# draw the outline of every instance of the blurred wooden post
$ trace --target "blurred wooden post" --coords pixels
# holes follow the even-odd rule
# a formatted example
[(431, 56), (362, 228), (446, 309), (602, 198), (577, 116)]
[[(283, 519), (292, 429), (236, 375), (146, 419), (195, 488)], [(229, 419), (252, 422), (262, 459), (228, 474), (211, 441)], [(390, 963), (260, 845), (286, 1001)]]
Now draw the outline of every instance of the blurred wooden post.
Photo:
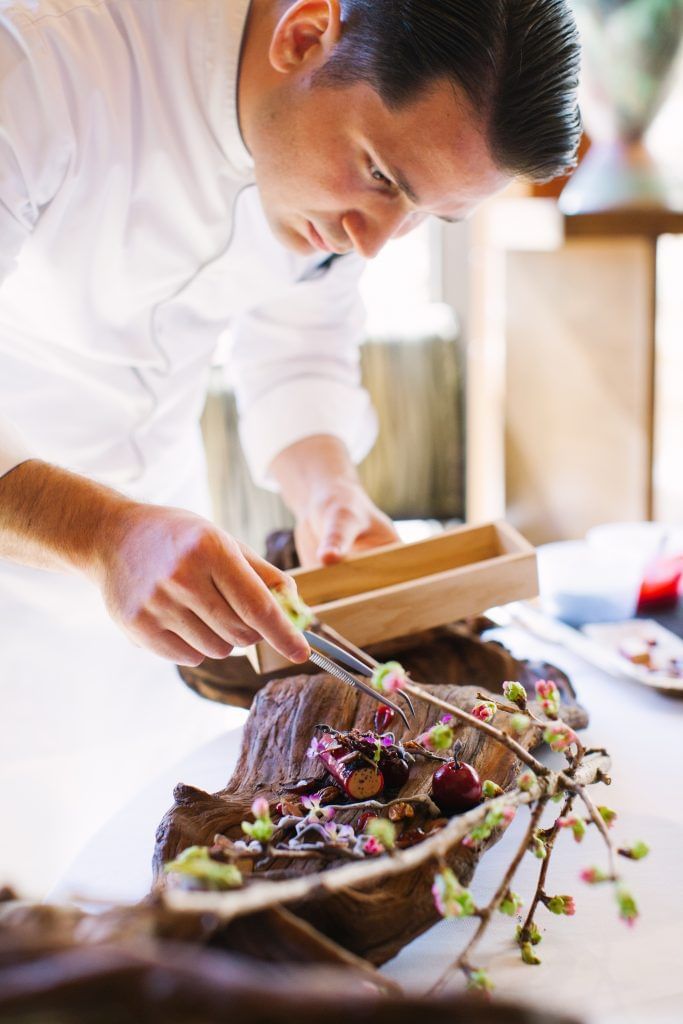
[(473, 304), (468, 387), (468, 519), (503, 514), (533, 541), (582, 536), (587, 528), (600, 521), (652, 518), (656, 512), (653, 484), (655, 437), (656, 278), (657, 240), (661, 233), (683, 233), (683, 213), (663, 210), (639, 210), (563, 216), (551, 198), (500, 199), (483, 213), (475, 239), (473, 274), (479, 276)]

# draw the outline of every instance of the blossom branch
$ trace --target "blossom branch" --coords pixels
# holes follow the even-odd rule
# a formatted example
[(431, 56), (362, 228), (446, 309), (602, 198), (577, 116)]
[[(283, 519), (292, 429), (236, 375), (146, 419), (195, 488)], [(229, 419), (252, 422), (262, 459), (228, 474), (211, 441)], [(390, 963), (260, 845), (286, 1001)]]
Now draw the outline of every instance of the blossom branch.
[(598, 755), (585, 760), (572, 780), (560, 773), (546, 771), (546, 777), (526, 791), (516, 790), (493, 801), (487, 801), (470, 811), (458, 816), (417, 845), (398, 851), (391, 857), (374, 857), (341, 866), (333, 871), (322, 871), (301, 877), (279, 881), (253, 880), (243, 888), (224, 892), (169, 890), (162, 892), (162, 898), (172, 909), (194, 913), (200, 910), (215, 913), (221, 920), (229, 920), (277, 905), (285, 905), (324, 892), (331, 894), (368, 883), (403, 874), (431, 861), (440, 861), (477, 826), (483, 822), (493, 806), (514, 808), (536, 801), (543, 795), (551, 796), (558, 791), (565, 791), (568, 782), (572, 789), (593, 784), (611, 765), (608, 757)]
[(508, 748), (540, 777), (548, 777), (551, 771), (519, 743), (506, 733), (496, 727), (484, 722), (453, 704), (434, 695), (419, 685), (411, 681), (405, 684), (403, 689), (410, 694), (446, 711), (462, 722), (485, 733)]
[(469, 961), (470, 953), (480, 941), (489, 925), (493, 916), (508, 892), (510, 885), (527, 850), (549, 797), (542, 796), (537, 801), (531, 812), (529, 823), (522, 840), (506, 871), (501, 883), (486, 907), (477, 912), (480, 921), (473, 935), (456, 960), (450, 965), (433, 986), (429, 989), (427, 994), (433, 994), (444, 988), (452, 972), (461, 969), (469, 980), (475, 968)]
[(530, 943), (532, 935), (532, 926), (538, 905), (545, 893), (544, 887), (555, 842), (560, 827), (558, 823), (562, 818), (568, 815), (572, 807), (575, 797), (575, 793), (568, 793), (560, 813), (548, 832), (545, 842), (546, 854), (542, 862), (535, 892), (519, 936), (520, 944)]
[(612, 881), (617, 882), (621, 879), (616, 868), (615, 849), (605, 821), (592, 799), (582, 786), (578, 786), (577, 792), (587, 810), (593, 822), (600, 832), (604, 840), (607, 850), (609, 868), (609, 872)]

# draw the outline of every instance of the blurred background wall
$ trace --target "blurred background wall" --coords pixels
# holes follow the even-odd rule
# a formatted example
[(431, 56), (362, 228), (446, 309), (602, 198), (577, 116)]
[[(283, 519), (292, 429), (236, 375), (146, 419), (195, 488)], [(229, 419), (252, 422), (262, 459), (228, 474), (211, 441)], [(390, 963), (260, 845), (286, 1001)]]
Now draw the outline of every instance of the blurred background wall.
[[(363, 378), (377, 406), (381, 427), (377, 444), (360, 469), (372, 497), (395, 518), (453, 521), (506, 517), (534, 542), (582, 536), (588, 527), (604, 521), (654, 518), (683, 523), (683, 54), (683, 0), (573, 0), (584, 40), (582, 107), (587, 128), (579, 170), (571, 180), (533, 187), (518, 183), (462, 225), (429, 224), (387, 246), (368, 268), (363, 286), (368, 315), (368, 336), (362, 356)], [(278, 497), (252, 486), (239, 449), (233, 396), (217, 368), (203, 420), (218, 521), (258, 548), (268, 530), (291, 522)]]

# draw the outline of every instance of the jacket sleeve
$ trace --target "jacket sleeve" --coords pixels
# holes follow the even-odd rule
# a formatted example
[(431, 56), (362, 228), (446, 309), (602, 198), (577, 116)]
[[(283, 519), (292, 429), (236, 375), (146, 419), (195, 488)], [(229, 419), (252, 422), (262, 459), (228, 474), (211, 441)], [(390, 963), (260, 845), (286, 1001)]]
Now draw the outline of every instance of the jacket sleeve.
[(271, 490), (277, 489), (268, 468), (279, 452), (305, 437), (327, 433), (342, 439), (355, 463), (361, 461), (371, 448), (377, 435), (376, 416), (367, 392), (360, 385), (359, 347), (363, 338), (364, 312), (357, 285), (365, 262), (353, 254), (329, 260), (290, 286), (278, 299), (239, 318), (233, 328), (233, 345), (230, 364), (240, 416), (240, 433), (243, 449), (255, 482)]
[[(0, 194), (0, 284), (11, 270), (17, 255), (20, 250), (27, 233), (26, 228), (9, 210), (2, 196)], [(6, 419), (0, 409), (0, 477), (31, 456), (30, 450), (19, 433), (10, 421)], [(3, 152), (0, 158), (4, 163), (5, 153), (2, 145)]]
[[(68, 158), (68, 144), (59, 125), (64, 123), (57, 93), (42, 69), (40, 40), (33, 37), (33, 30), (0, 11), (0, 303), (2, 299), (2, 282), (13, 270), (23, 245), (37, 224), (41, 211), (53, 197), (63, 177)], [(0, 408), (0, 476), (31, 456), (30, 450), (14, 426), (4, 416)]]

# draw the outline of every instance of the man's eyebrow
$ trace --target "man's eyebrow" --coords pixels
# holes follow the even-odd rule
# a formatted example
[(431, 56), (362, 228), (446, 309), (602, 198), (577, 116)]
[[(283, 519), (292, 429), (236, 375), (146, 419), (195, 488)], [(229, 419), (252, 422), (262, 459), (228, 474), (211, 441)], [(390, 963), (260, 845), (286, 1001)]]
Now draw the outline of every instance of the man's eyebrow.
[(419, 205), (420, 200), (417, 194), (403, 174), (396, 168), (387, 165), (387, 170), (400, 189), (414, 204)]
[[(414, 204), (419, 205), (420, 200), (415, 191), (403, 174), (396, 168), (387, 165), (387, 170), (400, 189)], [(437, 218), (449, 224), (460, 223), (463, 218), (441, 216)]]

